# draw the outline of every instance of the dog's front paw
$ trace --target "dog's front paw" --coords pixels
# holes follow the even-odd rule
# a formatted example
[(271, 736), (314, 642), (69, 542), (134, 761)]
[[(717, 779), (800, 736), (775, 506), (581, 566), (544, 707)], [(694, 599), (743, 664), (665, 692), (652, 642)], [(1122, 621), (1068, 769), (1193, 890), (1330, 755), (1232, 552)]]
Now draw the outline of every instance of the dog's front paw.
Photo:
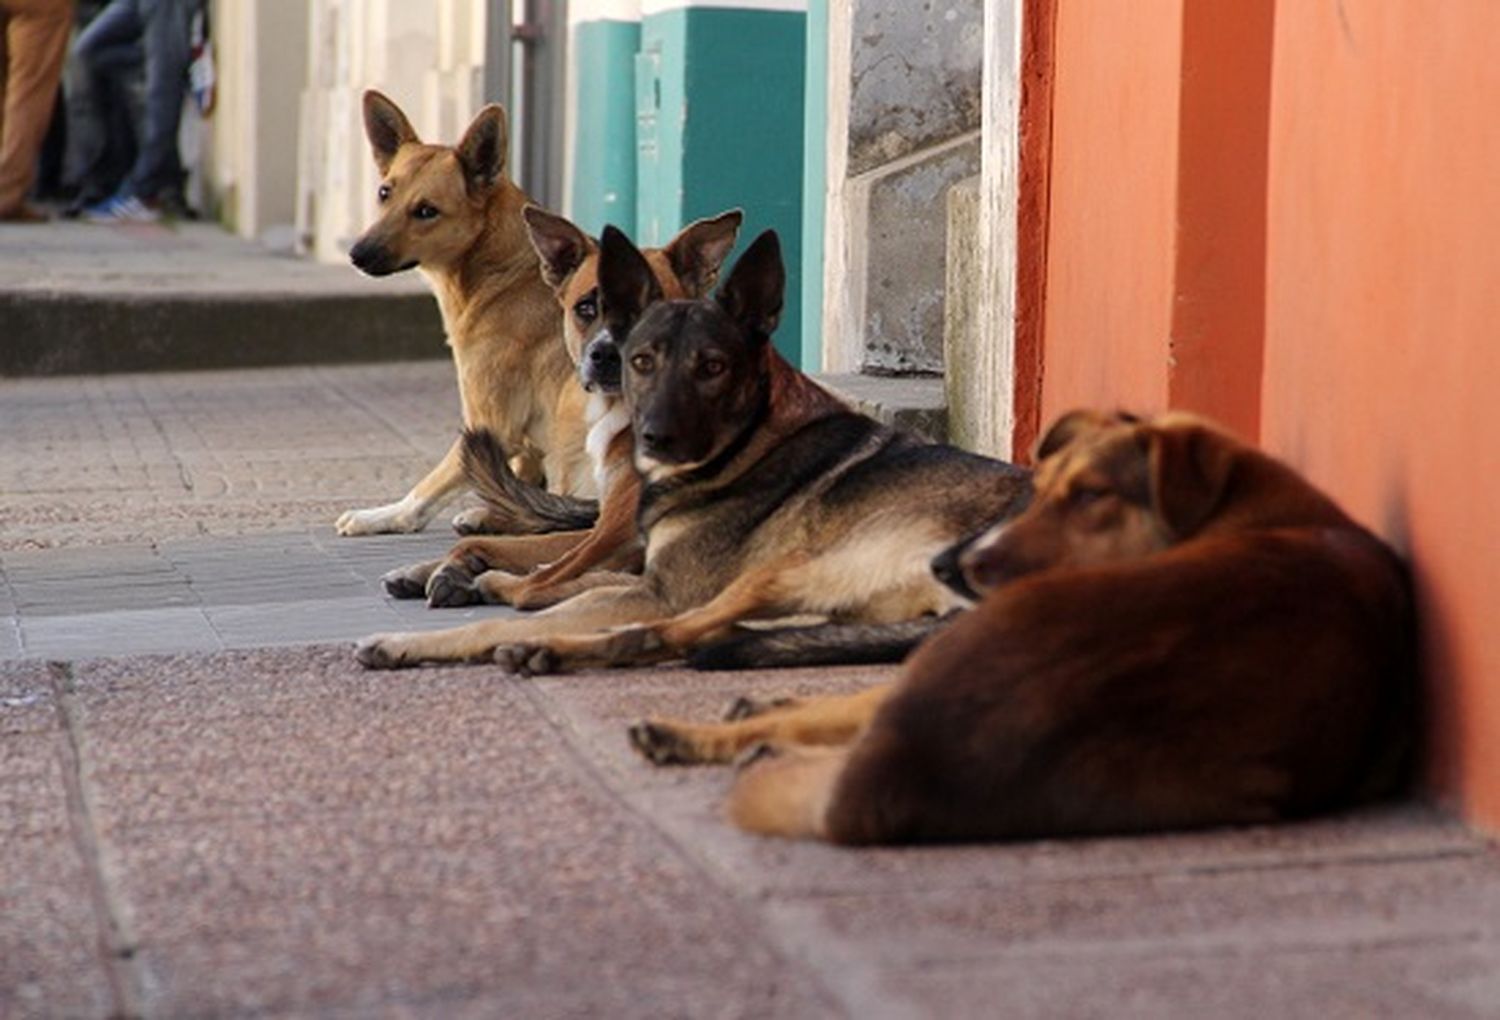
[(408, 505), (404, 501), (382, 507), (347, 511), (337, 519), (335, 527), (338, 534), (345, 537), (365, 535), (393, 533), (408, 533), (420, 531), (427, 521), (421, 516), (411, 512)]
[(473, 535), (494, 534), (497, 530), (496, 523), (491, 517), (488, 510), (482, 507), (473, 507), (465, 510), (456, 515), (452, 521), (452, 527), (457, 534), (465, 536)]
[(425, 589), (429, 607), (434, 608), (448, 608), (472, 605), (484, 601), (481, 595), (474, 585), (472, 575), (462, 568), (450, 563), (434, 573), (429, 579)]
[(643, 720), (632, 725), (628, 731), (628, 738), (632, 747), (649, 761), (658, 766), (701, 763), (702, 759), (693, 744), (669, 724)]
[(563, 663), (561, 656), (554, 650), (544, 645), (517, 644), (498, 647), (494, 653), (494, 661), (507, 673), (524, 677), (554, 674), (562, 671)]
[(402, 649), (402, 640), (399, 635), (377, 634), (363, 639), (356, 644), (355, 655), (360, 664), (371, 669), (395, 669), (410, 665)]
[(399, 599), (416, 599), (426, 597), (426, 577), (421, 570), (424, 565), (418, 564), (393, 570), (383, 575), (381, 579), (385, 592), (392, 597)]

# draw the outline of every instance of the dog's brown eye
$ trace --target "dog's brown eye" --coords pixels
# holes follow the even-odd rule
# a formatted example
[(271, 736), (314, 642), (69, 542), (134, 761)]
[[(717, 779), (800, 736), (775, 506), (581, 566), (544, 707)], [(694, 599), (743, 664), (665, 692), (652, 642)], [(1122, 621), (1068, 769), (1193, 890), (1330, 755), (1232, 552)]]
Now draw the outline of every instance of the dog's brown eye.
[(698, 370), (700, 375), (705, 378), (711, 378), (716, 377), (724, 373), (727, 369), (727, 364), (724, 360), (716, 358), (707, 359), (700, 363)]
[(1077, 509), (1091, 505), (1108, 494), (1108, 490), (1094, 487), (1076, 487), (1069, 493), (1069, 503)]
[(638, 353), (632, 357), (630, 363), (633, 369), (639, 373), (643, 374), (647, 374), (654, 370), (655, 364), (654, 358), (649, 353)]
[(597, 301), (593, 298), (585, 298), (575, 304), (573, 310), (576, 318), (587, 325), (596, 319), (598, 315)]
[(377, 194), (378, 200), (381, 203), (386, 202), (390, 197), (392, 190), (389, 185), (383, 184), (379, 187)]
[(418, 220), (431, 220), (437, 218), (439, 211), (436, 207), (427, 202), (420, 202), (412, 211), (411, 215)]

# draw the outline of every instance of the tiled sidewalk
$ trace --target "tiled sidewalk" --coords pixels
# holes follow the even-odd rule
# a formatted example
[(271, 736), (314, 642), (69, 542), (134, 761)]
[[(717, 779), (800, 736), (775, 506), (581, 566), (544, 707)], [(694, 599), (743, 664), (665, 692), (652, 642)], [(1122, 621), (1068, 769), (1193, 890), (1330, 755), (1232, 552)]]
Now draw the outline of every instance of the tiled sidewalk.
[(392, 600), (384, 595), (379, 577), (394, 567), (443, 555), (455, 538), (436, 527), (431, 534), (340, 539), (328, 527), (306, 531), (0, 553), (0, 657), (61, 660), (180, 651), (208, 651), (351, 640), (376, 631), (450, 626), (481, 617), (510, 614), (503, 606), (432, 611), (421, 601)]
[(339, 540), (329, 524), (338, 511), (397, 498), (449, 442), (457, 415), (447, 367), (417, 365), (0, 382), (0, 866), (0, 1017), (451, 1017), (1247, 1018), (1500, 1018), (1500, 857), (1488, 842), (1430, 807), (1409, 803), (1310, 824), (1158, 837), (859, 852), (745, 837), (721, 819), (726, 769), (653, 769), (626, 746), (625, 727), (644, 713), (711, 717), (733, 696), (846, 691), (893, 675), (889, 668), (702, 675), (670, 668), (518, 681), (486, 666), (369, 673), (355, 664), (346, 640), (380, 628), (449, 625), (474, 614), (386, 600), (376, 582), (386, 569), (440, 552), (453, 540), (443, 519), (423, 535)]

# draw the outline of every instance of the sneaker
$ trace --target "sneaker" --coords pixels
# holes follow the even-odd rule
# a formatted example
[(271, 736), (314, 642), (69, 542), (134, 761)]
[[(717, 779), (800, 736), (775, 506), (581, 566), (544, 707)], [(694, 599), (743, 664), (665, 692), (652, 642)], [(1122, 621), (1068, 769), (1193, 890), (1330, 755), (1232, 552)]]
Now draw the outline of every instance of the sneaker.
[(161, 213), (135, 196), (117, 195), (95, 205), (87, 207), (82, 211), (82, 218), (89, 222), (98, 223), (153, 223), (161, 220)]

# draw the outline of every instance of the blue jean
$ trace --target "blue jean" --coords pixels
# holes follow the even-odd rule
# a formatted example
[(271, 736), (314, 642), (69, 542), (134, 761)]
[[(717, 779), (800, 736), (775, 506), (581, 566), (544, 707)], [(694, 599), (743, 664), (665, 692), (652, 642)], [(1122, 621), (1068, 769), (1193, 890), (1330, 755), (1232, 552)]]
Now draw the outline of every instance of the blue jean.
[(74, 55), (95, 77), (115, 76), (137, 64), (144, 64), (145, 84), (141, 126), (135, 162), (121, 186), (120, 194), (153, 199), (164, 191), (180, 189), (183, 175), (177, 140), (191, 54), (190, 25), (203, 0), (113, 0), (80, 35), (74, 47)]

